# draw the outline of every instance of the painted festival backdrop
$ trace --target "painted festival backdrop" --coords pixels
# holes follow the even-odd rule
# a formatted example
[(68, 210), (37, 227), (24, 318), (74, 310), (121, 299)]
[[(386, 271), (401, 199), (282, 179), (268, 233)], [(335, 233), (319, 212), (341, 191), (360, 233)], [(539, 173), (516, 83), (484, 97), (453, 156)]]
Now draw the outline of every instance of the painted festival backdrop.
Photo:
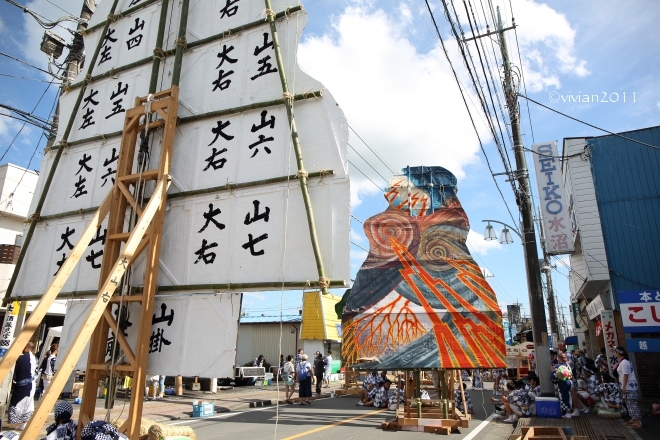
[[(196, 327), (204, 334), (225, 335), (237, 331), (240, 298), (229, 305), (221, 293), (248, 290), (276, 290), (321, 284), (312, 242), (312, 235), (299, 179), (306, 176), (325, 279), (334, 286), (347, 286), (350, 279), (349, 255), (350, 197), (347, 157), (348, 125), (343, 113), (327, 89), (300, 69), (297, 62), (297, 47), (308, 18), (298, 0), (272, 0), (270, 10), (264, 0), (190, 0), (185, 42), (176, 37), (183, 9), (180, 1), (118, 0), (114, 15), (110, 14), (114, 1), (106, 0), (100, 3), (84, 36), (89, 63), (97, 44), (100, 50), (59, 164), (54, 159), (66, 125), (71, 118), (85, 74), (81, 74), (60, 96), (60, 124), (54, 147), (44, 154), (38, 186), (30, 211), (32, 216), (51, 167), (57, 166), (36, 230), (11, 296), (17, 299), (41, 296), (57, 273), (102, 200), (114, 185), (125, 111), (133, 107), (136, 97), (148, 96), (154, 57), (162, 58), (157, 76), (157, 91), (171, 88), (176, 45), (184, 45), (179, 98), (179, 120), (175, 140), (158, 275), (159, 290), (170, 295), (167, 304), (180, 304), (172, 326)], [(106, 236), (106, 219), (61, 292), (72, 298), (96, 296)], [(170, 350), (172, 360), (183, 355), (181, 344), (203, 343), (203, 339), (160, 326), (153, 319), (152, 342), (167, 340), (157, 351)], [(146, 155), (152, 164), (158, 164), (162, 132), (158, 130), (136, 154)], [(130, 285), (139, 289), (145, 268), (144, 254), (136, 261)], [(268, 14), (273, 14), (283, 62), (278, 64)], [(216, 350), (231, 348), (235, 357), (236, 338), (217, 341)], [(192, 374), (186, 366), (175, 362), (169, 374)], [(157, 47), (157, 31), (162, 18), (165, 31), (162, 49)], [(302, 158), (296, 158), (292, 137), (300, 139)], [(212, 304), (219, 313), (190, 314)], [(286, 102), (290, 100), (297, 133), (290, 122)], [(167, 363), (165, 357), (151, 354), (150, 361)], [(286, 78), (289, 92), (283, 92), (282, 72)], [(153, 183), (147, 184), (146, 198), (154, 189)], [(70, 309), (84, 315), (80, 304)], [(103, 33), (105, 20), (111, 20), (107, 32)], [(222, 373), (206, 368), (208, 375)], [(248, 284), (257, 287), (233, 287)]]
[(385, 211), (370, 218), (363, 225), (370, 246), (369, 254), (360, 269), (350, 293), (342, 318), (343, 358), (349, 366), (364, 358), (378, 358), (378, 364), (368, 362), (364, 365), (380, 369), (445, 368), (505, 368), (506, 361), (502, 316), (495, 294), (472, 258), (466, 245), (469, 221), (457, 197), (457, 179), (451, 172), (441, 167), (406, 167), (403, 173), (392, 177), (385, 196), (389, 204)]

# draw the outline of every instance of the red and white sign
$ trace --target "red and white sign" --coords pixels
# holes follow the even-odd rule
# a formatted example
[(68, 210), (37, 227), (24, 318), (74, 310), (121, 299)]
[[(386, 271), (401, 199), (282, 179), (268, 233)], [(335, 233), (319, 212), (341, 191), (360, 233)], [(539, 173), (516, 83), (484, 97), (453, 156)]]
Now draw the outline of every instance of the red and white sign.
[(612, 311), (607, 310), (601, 312), (601, 318), (602, 332), (604, 337), (609, 369), (611, 374), (613, 371), (613, 366), (618, 362), (615, 353), (615, 349), (618, 344), (618, 340), (615, 323)]
[(621, 309), (623, 324), (624, 327), (628, 328), (656, 326), (660, 326), (660, 303), (633, 303), (631, 304), (621, 304)]

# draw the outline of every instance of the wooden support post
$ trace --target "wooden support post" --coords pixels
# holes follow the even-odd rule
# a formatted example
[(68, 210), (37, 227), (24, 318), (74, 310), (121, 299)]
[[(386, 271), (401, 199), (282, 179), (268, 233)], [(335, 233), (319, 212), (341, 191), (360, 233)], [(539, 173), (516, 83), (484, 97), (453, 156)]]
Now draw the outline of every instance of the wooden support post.
[[(124, 263), (132, 256), (140, 243), (152, 220), (169, 185), (169, 180), (165, 179), (158, 184), (153, 196), (116, 262), (105, 281), (86, 319), (73, 340), (74, 342), (68, 350), (45, 394), (39, 402), (23, 434), (23, 438), (32, 439), (37, 437), (43, 426), (49, 413), (63, 389), (66, 382), (73, 371), (77, 362), (101, 317), (121, 278), (129, 266)], [(82, 396), (88, 400), (95, 400), (95, 395)]]
[(182, 376), (176, 376), (175, 379), (175, 392), (177, 396), (182, 396), (183, 393)]
[(110, 205), (110, 196), (107, 196), (83, 233), (80, 239), (76, 244), (51, 283), (20, 332), (13, 342), (8, 351), (0, 362), (0, 382), (2, 382), (21, 354), (26, 345), (30, 340), (45, 316), (49, 308), (66, 282), (91, 241), (97, 233), (98, 228), (109, 211)]

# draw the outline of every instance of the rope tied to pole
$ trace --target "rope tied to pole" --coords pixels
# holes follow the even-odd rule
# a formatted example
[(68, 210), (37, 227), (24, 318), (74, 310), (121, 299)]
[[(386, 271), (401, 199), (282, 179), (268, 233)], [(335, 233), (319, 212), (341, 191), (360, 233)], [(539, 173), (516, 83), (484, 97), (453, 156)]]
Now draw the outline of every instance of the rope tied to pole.
[(164, 60), (166, 58), (166, 54), (161, 47), (155, 47), (153, 51), (153, 58), (156, 59)]
[(267, 18), (271, 18), (274, 20), (276, 16), (276, 12), (271, 9), (267, 8), (266, 10), (265, 8), (265, 14)]
[(114, 14), (112, 14), (112, 13), (107, 16), (107, 20), (113, 23), (122, 18), (123, 16), (121, 12), (120, 13)]
[(184, 51), (187, 49), (187, 41), (185, 37), (186, 36), (177, 38), (175, 45), (177, 47), (182, 47)]
[(319, 277), (319, 288), (324, 289), (328, 289), (326, 288), (330, 287), (330, 282), (329, 278), (325, 277), (321, 277), (320, 279)]
[(294, 96), (292, 93), (288, 92), (284, 92), (283, 95), (283, 100), (288, 101), (291, 103), (294, 101)]
[(93, 78), (90, 72), (85, 75), (84, 82), (86, 83), (85, 85), (93, 83)]
[(309, 174), (306, 170), (302, 169), (296, 173), (296, 178), (308, 178)]

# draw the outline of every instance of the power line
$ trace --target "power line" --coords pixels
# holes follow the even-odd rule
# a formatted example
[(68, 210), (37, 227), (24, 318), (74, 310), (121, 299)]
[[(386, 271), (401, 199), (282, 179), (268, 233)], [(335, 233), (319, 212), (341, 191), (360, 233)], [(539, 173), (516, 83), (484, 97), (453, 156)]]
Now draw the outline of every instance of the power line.
[(389, 184), (389, 181), (384, 177), (367, 161), (354, 147), (349, 144), (348, 145), (364, 162), (372, 169), (385, 181), (386, 185)]
[(363, 172), (357, 167), (349, 160), (348, 159), (349, 164), (350, 164), (359, 172), (366, 178), (382, 192), (384, 193), (385, 191), (372, 180)]
[(0, 55), (4, 56), (19, 62), (27, 65), (42, 72), (52, 76), (52, 73), (46, 70), (33, 65), (25, 61), (18, 58), (12, 56), (3, 52), (0, 52)]
[(362, 224), (364, 224), (364, 222), (356, 217), (352, 214), (351, 213), (351, 217), (357, 221)]
[(351, 124), (349, 122), (349, 127), (353, 132), (367, 147), (385, 166), (392, 174), (396, 174), (395, 173), (392, 169), (369, 145)]
[[(14, 143), (25, 127), (27, 123), (27, 121), (25, 121), (22, 126), (14, 137), (9, 145), (5, 151), (0, 157), (0, 161), (1, 163), (7, 153), (11, 148)], [(37, 103), (33, 109), (32, 112), (36, 111), (37, 108), (49, 89), (52, 84), (53, 84), (54, 80), (54, 78), (48, 85), (42, 94)]]
[[(444, 54), (448, 62), (459, 89), (460, 93), (479, 144), (496, 187), (514, 224), (517, 223), (510, 209), (495, 177), (488, 157), (479, 134), (471, 112), (467, 103), (467, 101), (457, 73), (452, 63), (438, 27), (437, 23), (427, 0), (425, 0), (426, 5), (436, 30), (437, 36)], [(418, 7), (418, 11), (422, 14)]]
[(607, 133), (644, 146), (660, 150), (660, 147), (642, 142), (610, 131), (596, 126), (592, 124), (586, 122), (574, 117), (568, 115), (557, 110), (547, 106), (524, 95), (518, 93), (518, 96), (554, 112), (575, 121)]
[(369, 251), (361, 246), (357, 244), (351, 240), (350, 243), (364, 251), (368, 253)]
[[(51, 81), (39, 79), (26, 77), (21, 76), (13, 75), (8, 74), (0, 73), (0, 76), (4, 77), (8, 77), (17, 79), (21, 79), (34, 81), (39, 82), (49, 83)], [(61, 84), (59, 83), (54, 83), (57, 84)]]

